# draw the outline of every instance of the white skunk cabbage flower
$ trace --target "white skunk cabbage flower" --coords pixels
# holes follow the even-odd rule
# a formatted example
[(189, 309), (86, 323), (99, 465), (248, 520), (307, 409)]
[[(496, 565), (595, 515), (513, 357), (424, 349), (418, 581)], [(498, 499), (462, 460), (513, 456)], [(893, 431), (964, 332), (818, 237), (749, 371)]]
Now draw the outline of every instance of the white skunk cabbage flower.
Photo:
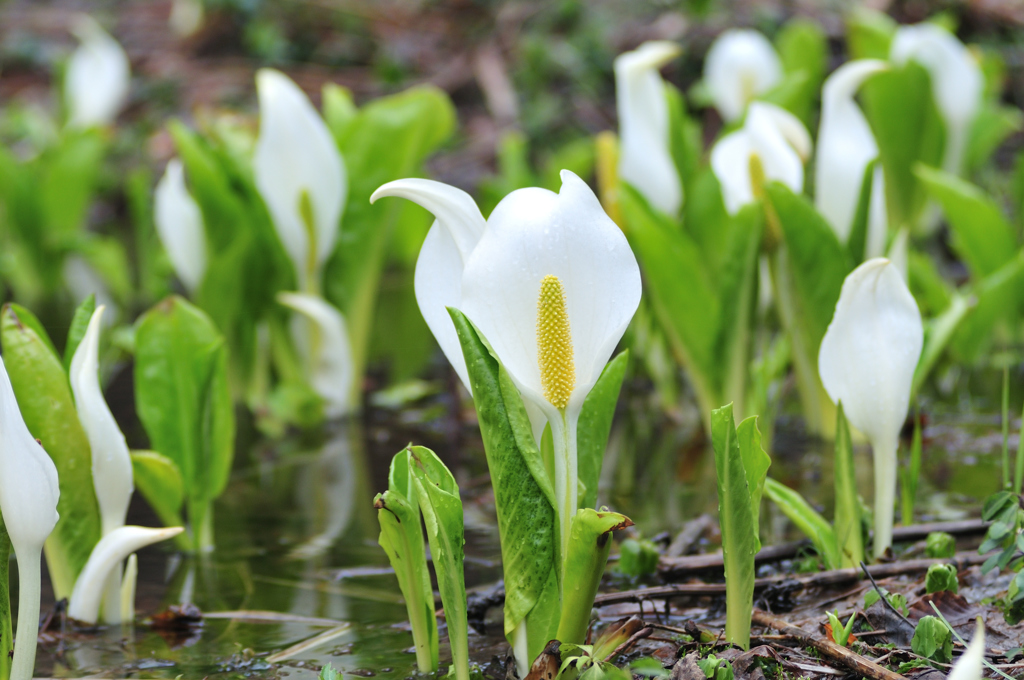
[(68, 124), (74, 127), (83, 128), (113, 124), (127, 98), (130, 82), (130, 69), (128, 57), (119, 43), (113, 38), (91, 17), (82, 14), (75, 19), (72, 30), (81, 43), (69, 59), (64, 80), (64, 93), (69, 112)]
[(562, 187), (558, 194), (539, 188), (520, 189), (507, 195), (490, 214), (485, 231), (466, 266), (463, 278), (463, 311), (489, 342), (524, 398), (545, 416), (552, 429), (555, 452), (554, 481), (562, 554), (567, 554), (570, 522), (578, 507), (578, 479), (576, 429), (583, 402), (595, 384), (640, 303), (641, 287), (639, 266), (620, 228), (607, 216), (589, 186), (569, 170), (561, 170)]
[(467, 368), (459, 340), (447, 308), (462, 309), (462, 293), (463, 275), (466, 264), (484, 232), (486, 222), (474, 200), (464, 191), (437, 181), (409, 178), (390, 182), (378, 188), (370, 198), (371, 203), (382, 197), (395, 196), (411, 200), (431, 212), (436, 218), (423, 243), (416, 263), (414, 285), (417, 302), (422, 315), (449, 362), (455, 370), (466, 389), (472, 394)]
[(292, 317), (291, 330), (293, 340), (302, 357), (310, 385), (324, 400), (324, 414), (329, 418), (336, 418), (350, 412), (350, 395), (354, 372), (352, 353), (344, 318), (336, 308), (319, 296), (299, 293), (283, 292), (277, 295), (278, 302), (302, 315)]
[[(755, 184), (766, 181), (780, 181), (795, 192), (802, 192), (804, 180), (804, 163), (811, 153), (811, 139), (803, 123), (789, 112), (775, 105), (762, 102), (753, 102), (750, 106), (743, 127), (725, 136), (716, 143), (711, 152), (711, 167), (720, 184), (725, 206), (730, 214), (735, 214), (745, 205), (753, 202), (759, 189)], [(754, 177), (758, 171), (763, 177)]]
[(984, 82), (979, 63), (971, 53), (954, 35), (937, 25), (926, 22), (910, 26), (901, 26), (897, 30), (890, 49), (890, 60), (902, 65), (909, 61), (919, 62), (929, 72), (933, 97), (946, 128), (946, 142), (942, 164), (945, 171), (956, 174), (961, 172), (969, 131), (982, 101)]
[(727, 122), (740, 119), (750, 102), (773, 87), (782, 79), (783, 71), (780, 59), (774, 48), (764, 35), (753, 29), (731, 29), (724, 32), (714, 41), (707, 54), (704, 67), (703, 80), (717, 110)]
[(191, 295), (199, 286), (205, 273), (207, 264), (206, 238), (201, 210), (186, 187), (183, 164), (176, 158), (168, 162), (165, 172), (156, 188), (154, 198), (154, 220), (158, 235), (178, 277)]
[(329, 130), (306, 96), (291, 79), (275, 69), (260, 69), (256, 76), (260, 113), (259, 135), (255, 148), (253, 164), (256, 185), (267, 206), (279, 237), (294, 266), (300, 291), (318, 293), (321, 268), (333, 250), (347, 194), (347, 175), (343, 159)]
[(980, 615), (977, 619), (976, 631), (966, 649), (953, 666), (946, 680), (982, 680), (983, 668), (986, 645), (985, 640), (985, 628)]
[[(73, 355), (69, 375), (77, 413), (90, 445), (94, 488), (100, 511), (103, 536), (124, 525), (133, 490), (133, 468), (127, 443), (104, 398), (99, 382), (99, 366), (98, 353), (102, 319), (104, 308), (101, 304), (93, 313), (85, 335)], [(111, 577), (106, 587), (104, 598), (104, 614), (106, 622), (118, 622), (120, 611), (121, 574), (119, 569), (111, 572)]]
[[(822, 110), (817, 142), (815, 184), (815, 203), (818, 210), (827, 220), (841, 242), (846, 243), (849, 238), (856, 212), (865, 171), (869, 163), (878, 157), (878, 146), (866, 118), (854, 99), (855, 92), (871, 76), (889, 68), (885, 61), (864, 59), (848, 62), (835, 71), (824, 83), (822, 95)], [(873, 174), (866, 252), (868, 258), (881, 256), (884, 248), (887, 226), (883, 172), (880, 164), (875, 167)]]
[[(123, 562), (129, 555), (146, 546), (174, 537), (183, 531), (183, 527), (147, 528), (136, 526), (122, 526), (103, 536), (92, 551), (86, 564), (76, 581), (68, 606), (68, 616), (84, 623), (93, 624), (97, 622), (102, 592), (109, 574)], [(120, 608), (116, 613), (120, 616)]]
[(40, 603), (41, 552), (58, 519), (59, 484), (57, 471), (49, 456), (28, 430), (19, 408), (5, 365), (0, 358), (0, 508), (17, 560), (20, 586), (16, 643), (11, 675), (12, 680), (28, 680), (33, 677)]
[(821, 342), (818, 360), (819, 373), (825, 390), (835, 404), (841, 402), (850, 424), (865, 435), (872, 445), (875, 477), (875, 510), (874, 555), (880, 557), (891, 544), (896, 484), (898, 436), (907, 415), (913, 376), (920, 357), (923, 343), (923, 328), (920, 312), (901, 274), (888, 259), (878, 258), (865, 262), (848, 275), (843, 285), (833, 318)]
[(629, 183), (642, 194), (651, 205), (666, 214), (674, 216), (678, 213), (683, 200), (681, 180), (671, 153), (669, 110), (665, 94), (665, 85), (657, 70), (681, 54), (680, 46), (668, 41), (651, 41), (643, 44), (636, 50), (619, 55), (614, 61), (617, 106), (620, 130), (618, 174), (621, 179)]

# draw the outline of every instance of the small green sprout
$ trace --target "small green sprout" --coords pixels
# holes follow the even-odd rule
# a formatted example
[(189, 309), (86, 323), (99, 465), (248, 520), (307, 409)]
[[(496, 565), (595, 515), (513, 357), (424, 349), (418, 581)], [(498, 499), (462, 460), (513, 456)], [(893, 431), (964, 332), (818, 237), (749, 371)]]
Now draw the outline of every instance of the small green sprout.
[(849, 647), (849, 641), (856, 618), (856, 614), (852, 614), (844, 626), (838, 616), (838, 610), (834, 612), (826, 612), (832, 632), (832, 637), (836, 644), (845, 647)]
[(953, 565), (943, 564), (934, 564), (929, 567), (925, 581), (927, 593), (935, 593), (945, 591), (949, 591), (955, 594), (958, 593), (958, 585), (957, 570)]
[(948, 627), (938, 618), (931, 616), (924, 616), (918, 623), (911, 644), (911, 648), (914, 653), (939, 663), (949, 663), (952, 658), (952, 636)]
[(928, 534), (926, 541), (926, 556), (930, 558), (945, 559), (952, 558), (956, 551), (956, 542), (953, 536), (945, 532), (933, 532)]
[(637, 577), (653, 574), (657, 569), (659, 553), (656, 547), (650, 540), (629, 538), (620, 543), (620, 554), (618, 566), (618, 570), (625, 575)]

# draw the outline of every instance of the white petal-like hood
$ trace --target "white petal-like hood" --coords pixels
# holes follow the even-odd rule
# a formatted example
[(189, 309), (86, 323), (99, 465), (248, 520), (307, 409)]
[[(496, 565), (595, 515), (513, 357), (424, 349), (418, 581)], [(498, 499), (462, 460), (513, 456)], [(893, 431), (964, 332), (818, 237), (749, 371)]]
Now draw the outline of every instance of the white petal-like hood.
[(99, 382), (98, 350), (104, 306), (99, 306), (92, 315), (86, 333), (72, 358), (69, 376), (78, 416), (89, 442), (91, 453), (93, 482), (100, 511), (104, 535), (123, 525), (133, 491), (133, 469), (128, 446), (104, 398)]
[(985, 628), (980, 616), (977, 621), (976, 631), (963, 654), (959, 657), (948, 675), (946, 680), (982, 680), (984, 658), (986, 646), (985, 639)]
[(59, 495), (58, 474), (53, 462), (29, 431), (22, 416), (4, 363), (0, 358), (0, 509), (15, 551), (20, 557), (38, 553), (58, 520), (57, 506)]
[(713, 43), (706, 56), (703, 79), (706, 87), (717, 109), (727, 122), (741, 118), (748, 104), (757, 96), (767, 91), (782, 79), (782, 65), (774, 48), (764, 35), (754, 30), (744, 29), (732, 29), (724, 32)]
[(620, 132), (618, 176), (642, 193), (651, 205), (672, 217), (678, 213), (683, 199), (680, 178), (671, 153), (668, 104), (664, 92), (665, 85), (657, 70), (680, 54), (679, 46), (669, 41), (646, 42), (636, 50), (622, 54), (615, 59), (616, 98)]
[(711, 167), (720, 184), (725, 205), (731, 215), (755, 199), (750, 167), (752, 155), (757, 157), (767, 181), (780, 181), (797, 193), (802, 191), (804, 179), (803, 160), (810, 153), (811, 141), (804, 125), (790, 113), (774, 105), (762, 102), (753, 102), (750, 107), (743, 127), (718, 141), (711, 151)]
[[(327, 127), (303, 92), (284, 74), (272, 69), (260, 69), (256, 77), (260, 111), (260, 126), (253, 161), (256, 184), (268, 208), (279, 237), (295, 268), (300, 289), (306, 291), (317, 290), (320, 269), (334, 247), (347, 194), (347, 176), (343, 160)], [(303, 194), (308, 195), (308, 205), (312, 210), (313, 233), (316, 241), (312, 249), (303, 211)]]
[(622, 232), (606, 214), (590, 188), (577, 175), (563, 169), (560, 194), (533, 187), (514, 191), (499, 203), (488, 220), (486, 229), (466, 266), (463, 281), (463, 311), (483, 333), (526, 398), (548, 410), (551, 406), (544, 396), (538, 360), (538, 302), (542, 279), (549, 275), (557, 276), (564, 290), (575, 368), (575, 382), (566, 411), (577, 411), (604, 368), (638, 306), (641, 293), (639, 266)]
[(822, 94), (822, 110), (819, 130), (815, 174), (815, 203), (818, 210), (828, 221), (841, 241), (845, 243), (849, 237), (856, 211), (866, 166), (879, 155), (877, 144), (865, 116), (854, 100), (855, 93), (869, 77), (889, 67), (885, 62), (878, 60), (856, 60), (844, 64), (825, 81)]
[(325, 401), (325, 415), (329, 418), (339, 417), (349, 412), (351, 385), (354, 375), (351, 347), (343, 317), (337, 309), (318, 296), (287, 292), (277, 294), (277, 301), (303, 315), (293, 317), (291, 327), (293, 341), (304, 360), (310, 385)]
[(128, 94), (130, 82), (130, 70), (128, 58), (120, 44), (105, 31), (90, 17), (83, 15), (76, 18), (72, 30), (81, 42), (68, 62), (64, 82), (64, 93), (69, 112), (68, 124), (77, 127), (103, 126), (113, 122), (123, 106)]
[(946, 126), (946, 146), (942, 166), (947, 172), (960, 173), (969, 131), (982, 100), (984, 81), (980, 66), (968, 49), (953, 35), (937, 25), (926, 22), (910, 26), (901, 26), (897, 30), (890, 49), (890, 58), (899, 65), (913, 60), (925, 67), (930, 74), (933, 97)]
[(896, 455), (899, 433), (907, 415), (913, 376), (923, 347), (923, 327), (919, 310), (901, 274), (889, 260), (877, 258), (866, 262), (849, 274), (844, 282), (834, 316), (821, 343), (818, 360), (819, 372), (824, 388), (835, 403), (841, 402), (850, 424), (866, 435), (872, 444), (875, 478), (875, 556), (881, 555), (891, 542), (896, 480)]
[(415, 293), (421, 313), (442, 350), (466, 387), (471, 392), (467, 369), (459, 340), (447, 308), (462, 309), (462, 282), (465, 265), (484, 232), (486, 222), (475, 202), (466, 192), (442, 183), (430, 180), (410, 178), (387, 183), (376, 190), (370, 200), (374, 203), (380, 197), (395, 196), (411, 200), (433, 213), (436, 218), (426, 237), (417, 260), (415, 272)]
[(182, 163), (177, 159), (172, 159), (167, 165), (165, 172), (155, 190), (154, 203), (154, 220), (158, 235), (179, 278), (190, 293), (194, 293), (205, 274), (207, 259), (205, 230), (200, 209), (186, 187)]
[(157, 529), (134, 526), (123, 526), (105, 535), (94, 548), (86, 564), (76, 581), (68, 606), (68, 616), (84, 623), (96, 623), (105, 582), (112, 570), (120, 564), (129, 555), (146, 546), (174, 537), (183, 531), (182, 527), (174, 527)]

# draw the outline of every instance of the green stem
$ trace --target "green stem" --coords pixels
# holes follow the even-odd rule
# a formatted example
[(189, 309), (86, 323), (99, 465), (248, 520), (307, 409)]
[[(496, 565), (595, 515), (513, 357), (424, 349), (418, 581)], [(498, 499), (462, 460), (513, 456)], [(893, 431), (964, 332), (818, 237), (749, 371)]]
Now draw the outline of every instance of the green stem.
[(1009, 366), (1004, 366), (1003, 374), (1001, 414), (1002, 426), (1002, 460), (1003, 482), (1004, 488), (1009, 489), (1011, 481), (1010, 475), (1008, 445), (1009, 425)]
[(1024, 408), (1022, 408), (1022, 426), (1019, 438), (1015, 464), (1014, 485), (1014, 493), (1021, 493), (1022, 483), (1024, 483)]
[(13, 650), (13, 634), (9, 585), (9, 571), (11, 544), (5, 527), (0, 521), (0, 680), (9, 680), (11, 673), (11, 654)]
[(874, 462), (875, 494), (873, 553), (875, 558), (881, 557), (892, 544), (895, 496), (897, 481), (897, 457), (898, 441), (890, 442), (872, 442)]
[(34, 670), (39, 624), (41, 573), (41, 549), (28, 549), (18, 555), (19, 590), (19, 605), (17, 621), (17, 634), (11, 676), (12, 680), (31, 680)]
[(576, 443), (575, 419), (567, 418), (565, 411), (560, 409), (558, 417), (549, 421), (551, 425), (554, 449), (555, 485), (555, 492), (559, 530), (559, 572), (562, 576), (561, 583), (565, 582), (564, 566), (568, 552), (572, 519), (576, 513), (578, 501), (578, 475)]

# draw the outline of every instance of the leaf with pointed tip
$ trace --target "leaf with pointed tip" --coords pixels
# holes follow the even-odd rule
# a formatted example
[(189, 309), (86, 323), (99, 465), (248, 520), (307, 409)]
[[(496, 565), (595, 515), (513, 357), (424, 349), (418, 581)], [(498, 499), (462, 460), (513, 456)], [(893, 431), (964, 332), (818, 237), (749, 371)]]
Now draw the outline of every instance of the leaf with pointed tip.
[(90, 294), (76, 309), (68, 330), (68, 334), (64, 353), (63, 364), (66, 372), (70, 370), (71, 361), (78, 346), (84, 337), (93, 313), (96, 307), (95, 294)]

